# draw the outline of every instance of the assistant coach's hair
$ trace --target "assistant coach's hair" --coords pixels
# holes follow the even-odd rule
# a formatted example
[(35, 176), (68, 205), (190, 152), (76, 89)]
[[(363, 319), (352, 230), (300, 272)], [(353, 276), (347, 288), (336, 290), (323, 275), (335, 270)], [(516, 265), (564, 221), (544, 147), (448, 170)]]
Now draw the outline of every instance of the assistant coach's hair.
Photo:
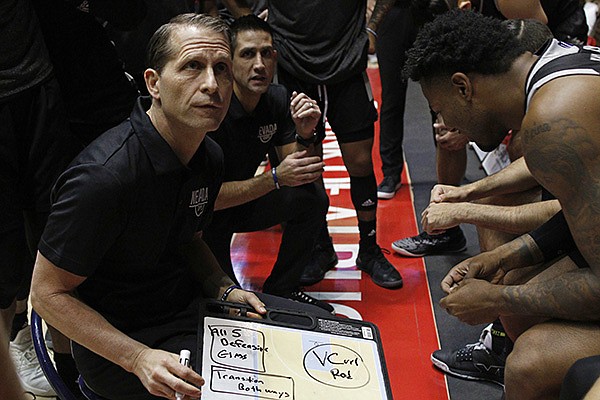
[(237, 37), (240, 32), (249, 31), (261, 31), (269, 33), (272, 37), (273, 31), (271, 27), (267, 22), (252, 14), (250, 14), (241, 17), (232, 22), (231, 27), (230, 25), (231, 36), (232, 52), (235, 51), (237, 41)]
[(473, 11), (453, 10), (439, 16), (433, 21), (424, 25), (417, 36), (413, 46), (407, 53), (407, 59), (404, 69), (404, 75), (414, 81), (461, 72), (465, 73), (474, 72), (487, 75), (507, 72), (516, 58), (526, 51), (513, 33), (497, 19), (486, 17)]
[(151, 38), (148, 45), (147, 52), (147, 67), (160, 72), (167, 62), (175, 55), (171, 44), (171, 36), (173, 31), (179, 28), (187, 26), (210, 30), (224, 35), (229, 43), (230, 41), (230, 33), (228, 25), (221, 19), (204, 14), (187, 13), (176, 16), (167, 23), (158, 28)]

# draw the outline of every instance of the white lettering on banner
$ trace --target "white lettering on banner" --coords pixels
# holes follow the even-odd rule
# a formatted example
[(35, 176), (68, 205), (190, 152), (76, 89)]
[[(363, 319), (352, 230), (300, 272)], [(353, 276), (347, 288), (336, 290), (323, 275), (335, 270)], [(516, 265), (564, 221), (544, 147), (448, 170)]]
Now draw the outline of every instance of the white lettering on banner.
[(323, 149), (323, 160), (326, 160), (334, 158), (341, 157), (341, 151), (339, 148), (335, 149), (326, 149), (324, 144)]
[(324, 279), (330, 279), (361, 280), (361, 272), (355, 268), (355, 261), (358, 254), (359, 248), (358, 244), (334, 244), (334, 248), (338, 256), (338, 263), (334, 269), (327, 272)]
[(362, 301), (362, 292), (323, 292), (325, 291), (317, 292), (312, 292), (307, 291), (306, 294), (321, 300), (329, 300), (336, 301), (334, 300), (347, 301)]
[(350, 190), (350, 177), (343, 177), (341, 178), (325, 178), (323, 179), (326, 190), (329, 190), (330, 195), (335, 196), (339, 195), (341, 189)]
[[(336, 268), (326, 273), (325, 279), (362, 280), (362, 272), (356, 269), (356, 258), (358, 254), (358, 244), (343, 243), (345, 244), (333, 244), (339, 258)], [(323, 143), (323, 160), (331, 160), (339, 157), (339, 161), (334, 161), (334, 165), (325, 165), (325, 172), (348, 172), (341, 159), (342, 154), (334, 133), (327, 124), (326, 129), (326, 137)], [(318, 299), (333, 301), (360, 301), (362, 297), (362, 292), (310, 292), (311, 295)], [(330, 196), (338, 196), (341, 190), (350, 190), (350, 177), (347, 175), (339, 177), (323, 177), (324, 185)], [(330, 205), (327, 217), (328, 222), (350, 218), (356, 218), (357, 214), (355, 208), (347, 208)], [(331, 303), (337, 315), (343, 315), (350, 318), (362, 320), (362, 315), (352, 307), (336, 303)], [(355, 234), (359, 233), (357, 225), (347, 226), (334, 226), (329, 226), (329, 233), (334, 234)], [(348, 258), (345, 253), (351, 253)], [(343, 253), (343, 258), (339, 256)]]
[[(334, 249), (338, 255), (345, 253), (350, 253), (349, 257), (339, 257), (338, 263), (335, 268), (341, 270), (344, 269), (353, 269), (356, 265), (355, 261), (357, 256), (358, 256), (359, 246), (358, 244), (340, 244), (334, 243)], [(329, 272), (334, 272), (333, 270)], [(360, 271), (356, 271), (360, 273)]]
[(345, 166), (343, 165), (327, 165), (324, 167), (324, 171), (327, 172), (347, 172), (347, 170)]
[(332, 234), (359, 234), (359, 231), (358, 226), (354, 225), (355, 226), (329, 226), (328, 229), (331, 235)]
[(326, 217), (327, 221), (342, 220), (340, 219), (351, 218), (356, 217), (356, 212), (354, 209), (350, 209), (346, 208), (330, 206), (329, 211)]

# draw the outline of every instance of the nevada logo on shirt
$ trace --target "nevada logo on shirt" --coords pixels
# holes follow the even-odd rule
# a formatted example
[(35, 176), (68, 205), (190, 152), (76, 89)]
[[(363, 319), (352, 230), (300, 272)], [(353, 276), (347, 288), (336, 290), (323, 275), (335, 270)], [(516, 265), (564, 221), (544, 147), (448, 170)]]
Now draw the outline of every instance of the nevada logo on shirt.
[(259, 126), (258, 137), (262, 143), (268, 143), (276, 132), (277, 132), (277, 125), (278, 124), (274, 123), (272, 124), (264, 125), (260, 127)]
[(191, 199), (190, 203), (189, 208), (193, 208), (196, 216), (199, 217), (201, 216), (208, 202), (208, 187), (207, 187), (192, 191), (191, 195)]

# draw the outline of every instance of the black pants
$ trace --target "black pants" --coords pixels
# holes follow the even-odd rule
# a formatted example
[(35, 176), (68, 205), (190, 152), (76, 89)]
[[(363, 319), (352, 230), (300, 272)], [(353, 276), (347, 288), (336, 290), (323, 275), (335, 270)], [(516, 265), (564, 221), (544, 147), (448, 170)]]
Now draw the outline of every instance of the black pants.
[(380, 155), (382, 162), (382, 171), (384, 175), (398, 178), (402, 172), (404, 161), (402, 144), (404, 133), (404, 119), (405, 105), (408, 82), (402, 78), (401, 71), (406, 60), (405, 52), (411, 47), (416, 35), (416, 28), (410, 10), (402, 4), (392, 7), (383, 20), (378, 30), (377, 51), (382, 90), (382, 103), (380, 113)]
[[(73, 352), (78, 368), (88, 387), (101, 396), (113, 400), (150, 400), (161, 399), (150, 394), (143, 386), (137, 376), (108, 361), (73, 342)], [(191, 354), (190, 366), (196, 365), (197, 335), (199, 316), (199, 306), (201, 299), (197, 299), (184, 310), (177, 314), (164, 325), (149, 328), (128, 334), (132, 338), (145, 344), (152, 348), (160, 349), (177, 354), (183, 349), (189, 349)], [(256, 293), (268, 308), (276, 308), (299, 311), (315, 316), (332, 318), (331, 314), (321, 308), (314, 306), (260, 293)], [(294, 316), (280, 315), (272, 319), (284, 322), (294, 322)]]
[(214, 254), (225, 272), (236, 282), (231, 260), (230, 247), (231, 239), (234, 233), (259, 231), (281, 223), (285, 224), (277, 259), (269, 276), (263, 286), (263, 292), (278, 295), (285, 295), (298, 289), (301, 274), (309, 260), (317, 237), (326, 215), (329, 204), (327, 195), (322, 187), (314, 183), (297, 187), (283, 187), (279, 190), (275, 190), (256, 200), (236, 207), (215, 212), (211, 223), (204, 232), (203, 238)]
[(52, 77), (42, 83), (0, 103), (0, 257), (2, 261), (0, 269), (0, 308), (4, 309), (9, 307), (15, 298), (22, 299), (26, 298), (29, 290), (34, 259), (38, 242), (45, 225), (50, 206), (50, 191), (55, 180), (72, 159), (82, 148), (71, 134), (61, 98), (58, 82)]

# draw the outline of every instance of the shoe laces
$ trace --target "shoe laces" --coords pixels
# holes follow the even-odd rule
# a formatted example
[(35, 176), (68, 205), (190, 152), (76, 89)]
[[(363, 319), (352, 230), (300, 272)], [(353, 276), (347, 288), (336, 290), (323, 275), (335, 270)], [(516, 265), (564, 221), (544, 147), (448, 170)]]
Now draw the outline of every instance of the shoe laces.
[(473, 361), (473, 351), (484, 351), (487, 353), (489, 352), (486, 346), (481, 342), (475, 342), (477, 343), (467, 344), (462, 348), (458, 350), (456, 355), (457, 361)]
[(302, 291), (296, 291), (291, 293), (291, 297), (299, 301), (311, 304), (316, 304), (317, 300)]
[(374, 258), (378, 260), (379, 261), (383, 261), (387, 262), (387, 258), (386, 260), (385, 255), (386, 254), (388, 255), (392, 253), (386, 248), (382, 248), (378, 245), (375, 245), (375, 248), (371, 251), (373, 251)]
[[(385, 256), (385, 254), (391, 254), (390, 250), (383, 248), (376, 244), (370, 249), (366, 252), (367, 256), (365, 260), (367, 264), (373, 265), (374, 263), (378, 263), (382, 266), (389, 268), (394, 268), (389, 262)], [(359, 255), (360, 257), (360, 252)]]

